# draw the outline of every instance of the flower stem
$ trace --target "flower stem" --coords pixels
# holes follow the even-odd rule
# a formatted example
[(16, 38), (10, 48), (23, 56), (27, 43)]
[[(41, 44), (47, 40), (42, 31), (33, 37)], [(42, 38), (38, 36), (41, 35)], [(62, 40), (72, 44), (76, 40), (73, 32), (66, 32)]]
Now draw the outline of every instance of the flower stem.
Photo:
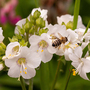
[(29, 90), (33, 90), (33, 79), (32, 77), (29, 81)]
[(66, 82), (65, 89), (63, 90), (67, 90), (67, 88), (70, 78), (72, 70), (72, 66), (71, 65), (68, 77)]
[(26, 90), (25, 84), (23, 78), (21, 76), (20, 79), (22, 90)]
[(60, 61), (59, 59), (58, 64), (55, 76), (52, 86), (50, 90), (54, 90), (55, 85), (57, 80), (60, 68)]

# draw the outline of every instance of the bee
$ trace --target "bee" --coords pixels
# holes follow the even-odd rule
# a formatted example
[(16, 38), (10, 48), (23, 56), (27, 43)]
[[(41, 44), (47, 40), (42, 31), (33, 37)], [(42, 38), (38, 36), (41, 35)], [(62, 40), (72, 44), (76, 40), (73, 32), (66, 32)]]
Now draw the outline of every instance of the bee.
[(58, 34), (60, 37), (61, 38), (55, 37), (57, 36), (52, 36), (52, 39), (56, 39), (57, 40), (53, 41), (52, 46), (56, 48), (62, 44), (65, 44), (68, 40), (68, 38), (66, 37), (62, 37), (61, 36), (58, 32)]

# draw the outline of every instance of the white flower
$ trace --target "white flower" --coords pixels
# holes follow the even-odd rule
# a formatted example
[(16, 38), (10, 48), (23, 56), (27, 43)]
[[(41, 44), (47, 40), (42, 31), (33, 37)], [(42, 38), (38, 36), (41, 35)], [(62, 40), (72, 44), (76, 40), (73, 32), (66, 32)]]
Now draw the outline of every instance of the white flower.
[[(48, 34), (52, 37), (50, 38), (56, 37), (56, 38), (56, 39), (52, 39), (52, 43), (56, 40), (57, 40), (57, 37), (59, 39), (63, 38), (61, 37), (67, 38), (67, 40), (64, 44), (61, 40), (61, 44), (57, 47), (53, 47), (56, 48), (56, 52), (57, 50), (56, 54), (61, 56), (64, 55), (65, 55), (65, 59), (68, 60), (70, 60), (68, 56), (71, 51), (69, 48), (73, 49), (72, 50), (76, 49), (74, 48), (78, 46), (77, 44), (78, 34), (71, 30), (72, 29), (67, 29), (66, 31), (66, 27), (63, 25), (59, 25), (55, 24), (57, 25), (52, 26), (54, 25), (49, 25), (46, 27), (50, 30), (46, 33)], [(69, 50), (70, 50), (70, 51), (69, 52)]]
[(41, 60), (37, 53), (31, 53), (31, 51), (28, 47), (24, 46), (26, 47), (21, 47), (21, 52), (19, 56), (9, 59), (6, 59), (5, 61), (5, 65), (10, 68), (8, 72), (8, 75), (11, 77), (15, 77), (16, 78), (21, 76), (26, 79), (30, 79), (30, 78), (34, 77), (36, 72), (35, 73), (35, 68), (39, 66), (41, 61)]
[(44, 63), (48, 62), (49, 61), (52, 59), (53, 53), (57, 52), (56, 51), (56, 49), (52, 47), (52, 42), (49, 35), (45, 33), (44, 32), (41, 36), (33, 35), (31, 36), (29, 40), (31, 45), (30, 47), (32, 51), (33, 52), (37, 52), (41, 58)]
[[(57, 17), (57, 21), (59, 25), (60, 24), (61, 26), (62, 22), (64, 22), (66, 26), (69, 21), (73, 22), (73, 17), (75, 17), (68, 14), (65, 15), (60, 16), (62, 17)], [(82, 22), (82, 20), (80, 16), (78, 16), (77, 28), (85, 28), (85, 27)]]
[(85, 42), (88, 42), (90, 39), (90, 29), (89, 27), (87, 33), (86, 32), (84, 36)]
[(0, 28), (0, 43), (3, 41), (4, 37), (2, 33), (3, 33), (3, 31), (1, 27)]
[(2, 63), (1, 62), (0, 65), (0, 72), (4, 67)]
[(85, 29), (81, 28), (77, 28), (79, 29), (75, 29), (75, 31), (78, 35), (78, 40), (80, 44), (83, 40), (84, 36), (85, 35), (83, 35), (85, 31)]
[(80, 47), (75, 48), (75, 50), (71, 55), (70, 53), (69, 58), (73, 61), (72, 64), (76, 69), (75, 74), (77, 74), (77, 73), (83, 78), (87, 80), (89, 80), (86, 74), (86, 73), (90, 72), (90, 60), (89, 60), (85, 58), (81, 58), (82, 56), (82, 48)]
[(20, 55), (20, 44), (17, 42), (12, 42), (7, 45), (5, 54), (6, 58), (11, 59), (9, 58), (18, 57), (16, 56)]
[(31, 13), (33, 15), (36, 10), (40, 11), (41, 15), (39, 16), (45, 20), (47, 19), (47, 13), (48, 11), (44, 9), (41, 10), (40, 6), (39, 8), (34, 8)]

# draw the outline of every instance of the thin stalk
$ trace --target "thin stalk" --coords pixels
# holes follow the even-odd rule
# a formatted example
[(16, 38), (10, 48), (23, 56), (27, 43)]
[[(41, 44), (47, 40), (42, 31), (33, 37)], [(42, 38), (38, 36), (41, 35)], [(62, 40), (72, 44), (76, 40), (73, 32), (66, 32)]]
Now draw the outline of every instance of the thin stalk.
[(20, 79), (22, 90), (26, 90), (25, 84), (23, 79), (21, 75)]
[(29, 90), (33, 90), (33, 79), (32, 77), (29, 81)]
[(58, 64), (55, 76), (52, 86), (50, 90), (54, 90), (55, 85), (57, 80), (60, 68), (60, 61), (59, 59)]
[(75, 2), (74, 13), (73, 26), (73, 30), (77, 28), (77, 24), (79, 12), (80, 4), (80, 0), (76, 0)]
[(63, 90), (67, 90), (67, 88), (70, 78), (72, 70), (72, 66), (71, 65), (68, 77), (66, 82), (65, 89)]

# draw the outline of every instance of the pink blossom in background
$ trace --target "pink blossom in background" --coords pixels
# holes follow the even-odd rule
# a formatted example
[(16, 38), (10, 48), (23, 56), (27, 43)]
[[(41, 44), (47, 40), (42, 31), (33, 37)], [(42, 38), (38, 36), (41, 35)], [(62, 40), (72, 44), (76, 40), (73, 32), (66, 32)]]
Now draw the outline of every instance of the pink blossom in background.
[(21, 17), (16, 15), (15, 8), (17, 6), (18, 2), (18, 0), (10, 0), (7, 2), (4, 1), (6, 0), (0, 0), (0, 5), (1, 3), (0, 7), (1, 5), (0, 10), (0, 23), (2, 24), (6, 24), (8, 22), (14, 25), (21, 19)]

